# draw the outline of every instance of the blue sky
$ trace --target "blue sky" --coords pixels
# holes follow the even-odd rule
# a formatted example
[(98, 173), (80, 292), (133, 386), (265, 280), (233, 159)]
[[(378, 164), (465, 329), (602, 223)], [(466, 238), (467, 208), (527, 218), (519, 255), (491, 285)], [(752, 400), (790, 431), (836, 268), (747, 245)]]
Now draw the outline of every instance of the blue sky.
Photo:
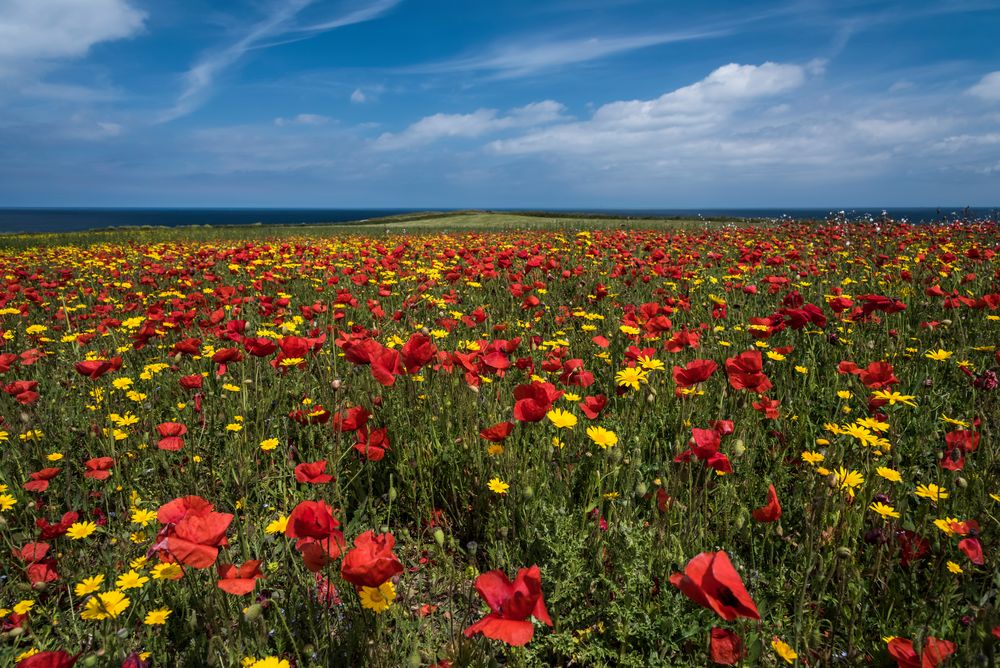
[(550, 207), (993, 206), (1000, 203), (1000, 9), (996, 1), (901, 1), (681, 2), (630, 0), (182, 0), (3, 0), (0, 4), (0, 206)]

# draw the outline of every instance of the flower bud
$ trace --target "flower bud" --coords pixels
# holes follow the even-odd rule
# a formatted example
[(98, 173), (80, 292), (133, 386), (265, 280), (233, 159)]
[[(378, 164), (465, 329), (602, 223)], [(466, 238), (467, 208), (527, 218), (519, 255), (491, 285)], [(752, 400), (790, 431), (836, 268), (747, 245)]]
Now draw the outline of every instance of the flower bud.
[(440, 528), (435, 528), (433, 535), (435, 540), (440, 547), (444, 547), (445, 536), (443, 530)]

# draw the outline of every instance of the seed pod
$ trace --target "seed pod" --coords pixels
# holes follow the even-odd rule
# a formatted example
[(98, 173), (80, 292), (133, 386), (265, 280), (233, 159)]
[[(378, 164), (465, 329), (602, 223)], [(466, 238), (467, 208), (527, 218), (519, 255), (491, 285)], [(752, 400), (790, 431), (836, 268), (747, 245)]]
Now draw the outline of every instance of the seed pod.
[(635, 495), (640, 498), (646, 495), (648, 488), (645, 482), (641, 481), (636, 484), (635, 489)]
[(848, 559), (852, 557), (852, 551), (847, 546), (843, 546), (837, 549), (837, 555), (839, 558)]
[(398, 493), (395, 487), (391, 486), (389, 490), (388, 496), (390, 501), (395, 501), (398, 496)]
[(955, 479), (955, 482), (958, 487), (963, 489), (967, 488), (968, 484), (967, 480), (963, 477), (960, 476)]
[(247, 608), (244, 614), (244, 618), (246, 621), (251, 622), (261, 617), (264, 611), (263, 605), (259, 603), (254, 603)]
[(743, 439), (737, 439), (734, 444), (732, 450), (734, 456), (739, 457), (746, 453), (746, 448)]
[(436, 528), (433, 533), (434, 538), (437, 543), (440, 547), (444, 547), (445, 536), (443, 530), (440, 528)]
[(522, 488), (521, 493), (522, 497), (526, 499), (531, 499), (534, 495), (534, 490), (532, 486), (527, 485)]

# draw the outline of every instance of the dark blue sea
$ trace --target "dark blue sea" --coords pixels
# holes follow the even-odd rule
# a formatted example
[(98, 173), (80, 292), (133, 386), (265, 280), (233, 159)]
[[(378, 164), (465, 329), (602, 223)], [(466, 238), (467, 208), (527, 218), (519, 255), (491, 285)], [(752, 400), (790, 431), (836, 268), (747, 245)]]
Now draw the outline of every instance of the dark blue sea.
[[(309, 209), (195, 208), (172, 209), (166, 208), (0, 208), (0, 233), (23, 232), (62, 232), (124, 226), (244, 225), (257, 223), (268, 224), (312, 224), (356, 221), (422, 211), (427, 209)], [(560, 214), (578, 213), (641, 217), (654, 216), (691, 218), (705, 217), (823, 220), (841, 216), (849, 220), (861, 220), (886, 214), (893, 219), (919, 223), (944, 220), (997, 219), (1000, 208), (941, 207), (937, 208), (859, 208), (853, 209), (797, 208), (575, 209), (545, 209)], [(505, 211), (522, 211), (526, 209), (501, 209)]]

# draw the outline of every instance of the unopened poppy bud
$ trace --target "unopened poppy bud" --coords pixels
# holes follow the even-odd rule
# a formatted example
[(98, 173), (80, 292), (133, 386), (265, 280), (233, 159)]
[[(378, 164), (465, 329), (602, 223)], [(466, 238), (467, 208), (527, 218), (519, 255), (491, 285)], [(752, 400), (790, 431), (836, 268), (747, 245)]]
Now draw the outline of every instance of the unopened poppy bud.
[(264, 609), (263, 605), (259, 603), (254, 603), (245, 609), (244, 615), (245, 621), (253, 621), (259, 618), (263, 615)]
[(967, 488), (968, 484), (967, 480), (963, 477), (957, 477), (955, 480), (956, 485), (960, 488), (964, 489)]
[(741, 439), (737, 439), (734, 444), (732, 450), (734, 456), (739, 457), (743, 455), (746, 451), (745, 442)]
[(746, 519), (742, 514), (737, 516), (734, 523), (737, 529), (742, 529), (745, 525)]
[(91, 655), (82, 660), (80, 663), (83, 666), (89, 667), (98, 665), (98, 657), (95, 655)]
[(640, 482), (636, 483), (635, 490), (635, 495), (640, 498), (646, 495), (648, 488), (645, 482)]
[(391, 486), (389, 490), (388, 496), (390, 501), (395, 501), (398, 496), (398, 493), (395, 487)]
[(44, 581), (40, 581), (33, 583), (32, 588), (36, 591), (45, 591), (48, 587), (48, 583)]
[(433, 533), (434, 538), (437, 543), (442, 548), (444, 545), (445, 536), (443, 530), (439, 528), (436, 528)]
[(21, 627), (16, 627), (11, 629), (8, 633), (10, 637), (16, 638), (24, 633), (24, 629)]
[(334, 391), (340, 390), (343, 386), (343, 381), (338, 378), (331, 381), (331, 386)]
[(499, 533), (503, 539), (507, 539), (508, 537), (509, 532), (508, 527), (504, 526), (499, 529)]
[(652, 393), (648, 394), (647, 393), (646, 399), (647, 403), (653, 403), (655, 400), (655, 395)]
[(944, 320), (940, 321), (942, 325), (946, 326), (951, 326), (954, 322), (950, 319), (942, 319)]
[(523, 487), (521, 491), (521, 495), (526, 499), (531, 499), (534, 495), (534, 491), (532, 486), (528, 485)]
[(622, 448), (609, 448), (608, 453), (609, 459), (615, 463), (621, 462), (623, 455)]
[(411, 668), (421, 668), (423, 665), (423, 660), (419, 651), (415, 650), (411, 652), (407, 660), (408, 665)]
[(841, 558), (847, 559), (852, 557), (852, 552), (847, 546), (842, 547), (838, 548), (837, 552), (837, 556)]
[(775, 529), (775, 532), (778, 537), (783, 537), (784, 533), (782, 526), (778, 524)]

